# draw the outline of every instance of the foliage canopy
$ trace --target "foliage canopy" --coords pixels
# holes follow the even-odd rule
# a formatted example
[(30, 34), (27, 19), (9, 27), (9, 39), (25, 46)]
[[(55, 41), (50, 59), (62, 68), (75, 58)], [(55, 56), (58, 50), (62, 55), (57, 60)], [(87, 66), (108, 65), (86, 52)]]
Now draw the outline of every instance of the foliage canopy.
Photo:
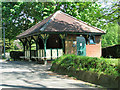
[[(102, 46), (104, 47), (108, 45), (118, 44), (117, 40), (118, 36), (117, 33), (117, 29), (116, 31), (118, 25), (116, 22), (119, 18), (119, 12), (118, 3), (112, 3), (114, 4), (110, 7), (112, 8), (101, 8), (101, 4), (97, 2), (2, 2), (2, 22), (5, 23), (6, 38), (10, 40), (14, 40), (17, 35), (26, 30), (40, 21), (44, 19), (52, 14), (58, 10), (60, 10), (72, 16), (89, 24), (90, 25), (95, 26), (104, 30), (107, 30), (108, 34), (105, 36), (103, 36), (103, 42), (102, 40), (103, 45)], [(111, 40), (111, 38), (112, 37), (108, 36), (112, 34), (113, 35), (114, 35)], [(115, 40), (115, 41), (112, 40), (116, 39)], [(114, 26), (115, 24), (115, 28)]]

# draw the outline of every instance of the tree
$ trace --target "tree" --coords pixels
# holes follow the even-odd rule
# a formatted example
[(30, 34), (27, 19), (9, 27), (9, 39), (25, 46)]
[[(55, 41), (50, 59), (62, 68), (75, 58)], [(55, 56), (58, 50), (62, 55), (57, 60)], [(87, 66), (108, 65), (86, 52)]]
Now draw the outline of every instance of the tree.
[[(83, 3), (77, 2), (2, 2), (2, 22), (5, 22), (6, 24), (6, 38), (8, 38), (10, 40), (15, 39), (16, 35), (17, 35), (25, 30), (29, 28), (35, 24), (49, 16), (58, 10), (62, 10), (62, 11), (71, 15), (86, 22), (87, 22), (92, 25), (96, 25), (95, 16), (96, 18), (99, 13), (100, 15), (99, 11), (100, 11), (98, 4), (94, 2), (87, 2)], [(95, 12), (97, 13), (94, 13)]]
[(118, 23), (114, 23), (112, 24), (108, 24), (106, 27), (107, 31), (106, 29), (106, 34), (102, 36), (102, 47), (112, 46), (113, 45), (120, 44), (118, 41), (119, 40), (120, 42), (120, 39), (118, 35), (118, 29), (119, 31), (118, 27)]
[[(5, 22), (6, 24), (6, 38), (10, 40), (14, 40), (17, 35), (26, 30), (40, 21), (44, 19), (52, 14), (58, 10), (60, 10), (68, 14), (73, 16), (74, 17), (87, 23), (90, 25), (95, 26), (104, 30), (106, 29), (108, 33), (109, 31), (109, 26), (113, 25), (114, 22), (119, 19), (119, 16), (118, 11), (119, 11), (116, 7), (120, 6), (119, 5), (117, 2), (113, 4), (111, 8), (101, 8), (101, 4), (97, 2), (58, 2), (52, 1), (54, 2), (2, 2), (2, 22)], [(103, 38), (107, 38), (107, 36), (102, 38), (105, 40), (108, 40)], [(111, 45), (110, 43), (106, 45)], [(115, 42), (110, 42), (113, 43), (117, 43)], [(103, 43), (105, 43), (104, 41)], [(103, 44), (102, 46), (104, 46)]]
[(118, 20), (120, 16), (119, 14), (120, 8), (119, 9), (120, 3), (120, 1), (116, 1), (118, 2), (111, 2), (113, 3), (109, 6), (107, 7), (106, 5), (103, 9), (103, 13), (102, 11), (103, 15), (99, 17), (97, 18), (99, 19), (106, 19), (106, 23), (108, 23), (106, 24), (116, 22), (116, 20)]
[(106, 29), (106, 33), (103, 37), (102, 35), (102, 47), (105, 47), (117, 44), (120, 44), (120, 37), (119, 39), (120, 35), (119, 30), (118, 32), (120, 25), (120, 21), (119, 23), (120, 19), (119, 10), (120, 10), (119, 6), (120, 2), (118, 1), (119, 2), (114, 2), (110, 5), (112, 6), (102, 8), (104, 9), (102, 13), (103, 13), (103, 15), (97, 18), (100, 20), (104, 19), (105, 20), (104, 27), (105, 25), (104, 29)]

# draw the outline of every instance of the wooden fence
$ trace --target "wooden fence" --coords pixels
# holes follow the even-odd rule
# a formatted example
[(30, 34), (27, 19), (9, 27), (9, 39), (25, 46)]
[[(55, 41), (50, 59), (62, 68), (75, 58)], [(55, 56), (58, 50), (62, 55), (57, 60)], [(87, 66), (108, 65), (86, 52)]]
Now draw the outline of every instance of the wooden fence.
[(112, 57), (113, 58), (120, 58), (120, 45), (113, 45), (115, 46), (105, 47), (107, 48), (102, 48), (102, 57), (108, 58)]

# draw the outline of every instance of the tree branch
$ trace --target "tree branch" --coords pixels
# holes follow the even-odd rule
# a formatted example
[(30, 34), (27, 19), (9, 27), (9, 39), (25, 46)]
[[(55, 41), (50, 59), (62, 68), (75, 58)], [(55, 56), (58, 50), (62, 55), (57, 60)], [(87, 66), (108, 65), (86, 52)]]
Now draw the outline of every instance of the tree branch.
[[(120, 16), (118, 16), (118, 17), (107, 22), (108, 23), (112, 22), (120, 18)], [(118, 20), (118, 22), (119, 22), (119, 21)]]
[(100, 17), (108, 16), (116, 12), (117, 11), (119, 10), (116, 10), (114, 11), (113, 12), (108, 14), (104, 14), (103, 16), (96, 18), (98, 19), (102, 18)]

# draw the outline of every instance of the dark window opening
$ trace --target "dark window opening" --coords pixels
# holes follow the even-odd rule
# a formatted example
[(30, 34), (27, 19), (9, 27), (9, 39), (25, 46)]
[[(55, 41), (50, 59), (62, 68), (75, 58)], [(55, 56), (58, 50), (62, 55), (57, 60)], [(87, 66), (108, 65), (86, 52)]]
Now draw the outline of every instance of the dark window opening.
[(62, 41), (58, 35), (54, 34), (53, 34), (49, 36), (47, 41), (46, 48), (48, 49), (52, 48), (53, 49), (58, 48), (62, 48)]
[(89, 36), (89, 44), (95, 44), (95, 36)]
[(42, 39), (40, 38), (38, 39), (39, 49), (44, 49), (44, 44)]

